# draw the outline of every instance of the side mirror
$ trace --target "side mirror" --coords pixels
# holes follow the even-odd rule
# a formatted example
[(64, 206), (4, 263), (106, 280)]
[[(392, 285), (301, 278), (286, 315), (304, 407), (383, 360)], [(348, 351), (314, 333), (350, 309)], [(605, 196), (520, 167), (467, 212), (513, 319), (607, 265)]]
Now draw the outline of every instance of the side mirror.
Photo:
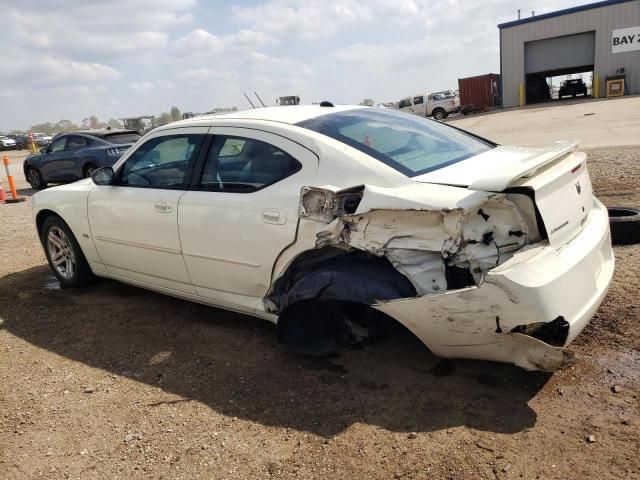
[(39, 152), (43, 154), (48, 153), (48, 151), (46, 147), (42, 147), (44, 148), (40, 148), (39, 151)]
[(104, 167), (97, 169), (91, 174), (91, 178), (93, 182), (97, 185), (104, 186), (113, 185), (115, 180), (115, 175), (114, 171), (112, 167)]

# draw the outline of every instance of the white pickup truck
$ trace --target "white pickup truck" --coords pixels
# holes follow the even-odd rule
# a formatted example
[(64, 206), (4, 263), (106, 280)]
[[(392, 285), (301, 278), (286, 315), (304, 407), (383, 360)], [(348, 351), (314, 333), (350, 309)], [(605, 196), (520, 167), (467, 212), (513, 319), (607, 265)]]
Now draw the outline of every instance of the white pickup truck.
[(433, 94), (419, 94), (401, 99), (397, 104), (397, 108), (401, 111), (427, 117), (432, 116), (437, 120), (441, 120), (445, 118), (451, 113), (459, 111), (460, 107), (459, 96), (447, 96), (441, 93)]

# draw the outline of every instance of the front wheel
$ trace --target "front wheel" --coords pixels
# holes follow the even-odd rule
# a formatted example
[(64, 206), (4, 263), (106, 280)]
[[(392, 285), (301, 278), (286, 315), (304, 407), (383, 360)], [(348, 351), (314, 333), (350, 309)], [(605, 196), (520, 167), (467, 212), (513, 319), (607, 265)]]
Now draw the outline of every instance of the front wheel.
[(33, 189), (40, 190), (46, 188), (48, 184), (44, 180), (41, 173), (37, 168), (33, 167), (28, 167), (26, 174), (27, 179), (29, 183)]
[(439, 121), (444, 119), (445, 117), (445, 111), (441, 109), (436, 109), (433, 113), (434, 118)]
[(63, 287), (79, 287), (89, 284), (95, 278), (81, 249), (75, 237), (66, 223), (59, 216), (53, 215), (45, 219), (41, 232), (41, 236), (46, 256), (51, 269)]
[(88, 163), (90, 164), (85, 165), (84, 169), (83, 170), (83, 178), (89, 178), (91, 175), (97, 168), (95, 165)]

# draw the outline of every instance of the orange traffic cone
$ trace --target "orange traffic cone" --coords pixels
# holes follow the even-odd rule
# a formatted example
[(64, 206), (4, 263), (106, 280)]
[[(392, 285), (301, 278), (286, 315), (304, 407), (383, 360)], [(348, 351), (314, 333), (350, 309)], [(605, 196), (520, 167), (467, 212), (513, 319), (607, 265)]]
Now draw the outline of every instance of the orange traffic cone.
[(6, 199), (7, 198), (5, 193), (2, 187), (2, 181), (0, 178), (0, 203), (4, 203)]

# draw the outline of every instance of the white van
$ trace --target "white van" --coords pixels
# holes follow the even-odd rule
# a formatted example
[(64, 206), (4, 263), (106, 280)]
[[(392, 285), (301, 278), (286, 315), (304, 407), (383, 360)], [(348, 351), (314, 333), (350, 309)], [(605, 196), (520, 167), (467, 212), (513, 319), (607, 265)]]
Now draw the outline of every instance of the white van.
[(436, 120), (441, 120), (447, 117), (451, 113), (459, 111), (460, 107), (459, 97), (447, 97), (440, 93), (436, 94), (417, 94), (411, 97), (406, 97), (400, 100), (397, 108), (401, 111), (427, 117), (432, 115)]

